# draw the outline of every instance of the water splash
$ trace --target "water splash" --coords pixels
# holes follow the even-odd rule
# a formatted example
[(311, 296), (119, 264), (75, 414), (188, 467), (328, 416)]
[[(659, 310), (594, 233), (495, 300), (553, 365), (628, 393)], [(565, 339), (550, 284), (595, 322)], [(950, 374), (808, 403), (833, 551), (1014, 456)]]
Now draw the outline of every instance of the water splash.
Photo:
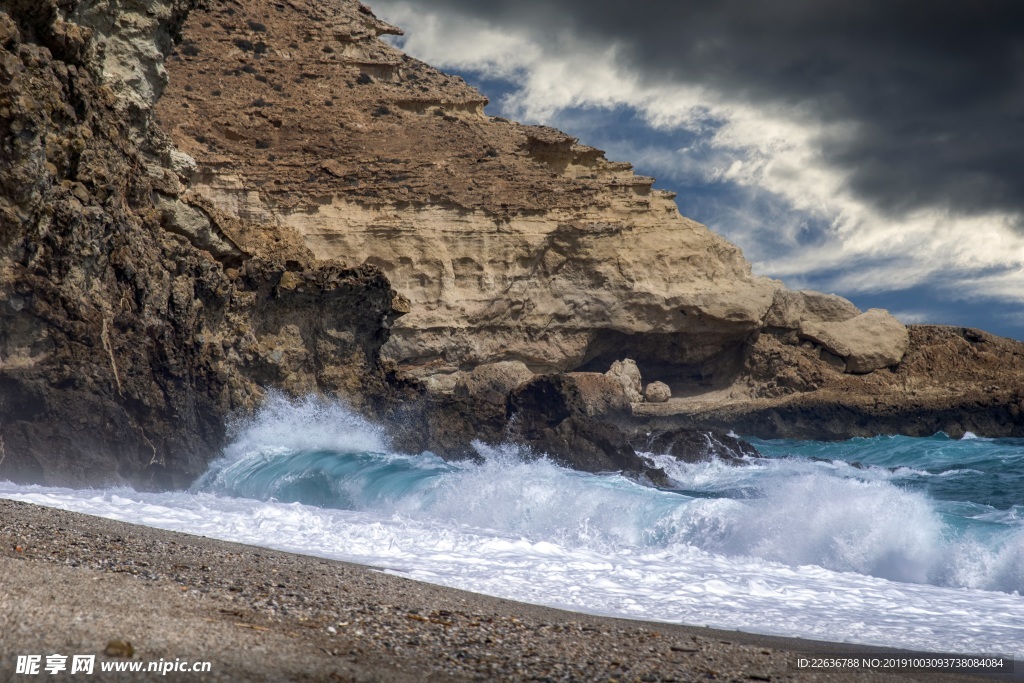
[(738, 468), (715, 461), (687, 464), (654, 454), (678, 485), (675, 490), (655, 490), (615, 474), (597, 475), (567, 470), (547, 460), (527, 458), (516, 448), (475, 445), (481, 462), (449, 464), (430, 454), (393, 453), (383, 432), (343, 406), (314, 399), (292, 401), (273, 395), (259, 415), (235, 426), (235, 441), (190, 491), (153, 494), (127, 490), (77, 491), (0, 484), (0, 495), (185, 532), (386, 567), (420, 579), (521, 600), (588, 611), (808, 637), (961, 652), (1011, 652), (1024, 633), (1024, 505), (994, 505), (991, 500), (1020, 499), (1019, 475), (1024, 443), (1014, 441), (882, 438), (831, 444), (803, 442), (758, 442), (768, 457)]
[(905, 487), (901, 482), (933, 476), (914, 448), (938, 444), (940, 473), (969, 478), (970, 469), (941, 469), (968, 456), (949, 457), (948, 444), (979, 445), (979, 440), (858, 440), (854, 455), (891, 463), (893, 446), (911, 466), (868, 466), (835, 460), (778, 457), (739, 467), (718, 461), (690, 464), (651, 454), (680, 488), (674, 492), (649, 488), (617, 475), (593, 475), (565, 469), (545, 459), (528, 459), (514, 446), (495, 448), (476, 443), (481, 462), (449, 464), (430, 454), (410, 455), (391, 452), (378, 428), (339, 405), (308, 399), (296, 403), (275, 395), (262, 412), (240, 430), (235, 441), (194, 487), (193, 491), (365, 512), (453, 526), (461, 525), (599, 552), (640, 551), (689, 547), (733, 557), (751, 557), (793, 566), (814, 565), (837, 571), (850, 571), (896, 581), (1011, 591), (1024, 589), (1020, 571), (1013, 560), (1024, 545), (1024, 528), (980, 517), (984, 508), (972, 503), (959, 516), (921, 490)]

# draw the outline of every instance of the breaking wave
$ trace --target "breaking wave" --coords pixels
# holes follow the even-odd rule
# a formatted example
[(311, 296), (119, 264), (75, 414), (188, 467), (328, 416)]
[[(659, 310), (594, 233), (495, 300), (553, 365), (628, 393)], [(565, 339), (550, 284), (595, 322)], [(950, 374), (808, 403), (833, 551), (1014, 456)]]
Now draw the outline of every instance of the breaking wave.
[(290, 401), (275, 395), (255, 418), (237, 425), (234, 441), (189, 492), (142, 493), (124, 489), (77, 491), (0, 484), (0, 495), (149, 525), (373, 565), (432, 582), (533, 602), (587, 611), (808, 637), (939, 650), (989, 652), (1018, 643), (1024, 628), (1024, 482), (1024, 442), (1010, 440), (877, 438), (827, 444), (808, 442), (755, 442), (765, 457), (737, 467), (716, 461), (685, 465), (668, 456), (651, 454), (676, 484), (672, 490), (649, 488), (619, 475), (578, 473), (511, 448), (476, 445), (479, 461), (450, 463), (430, 454), (394, 453), (384, 432), (340, 405), (316, 400)]

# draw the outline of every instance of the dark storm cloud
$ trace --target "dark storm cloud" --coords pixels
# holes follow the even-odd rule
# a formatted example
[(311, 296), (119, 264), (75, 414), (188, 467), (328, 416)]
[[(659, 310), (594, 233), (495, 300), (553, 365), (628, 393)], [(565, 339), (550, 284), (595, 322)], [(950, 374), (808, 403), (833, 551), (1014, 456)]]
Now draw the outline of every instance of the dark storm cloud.
[(949, 208), (956, 213), (971, 214), (1000, 209), (1015, 213), (1024, 212), (1024, 2), (1014, 1), (874, 0), (708, 0), (704, 1), (652, 0), (415, 0), (425, 7), (445, 7), (507, 26), (521, 26), (551, 42), (567, 31), (581, 38), (618, 44), (625, 59), (650, 81), (702, 84), (753, 104), (775, 102), (798, 106), (820, 121), (853, 122), (853, 137), (822, 141), (829, 160), (852, 173), (853, 190), (879, 208), (894, 213), (925, 207)]

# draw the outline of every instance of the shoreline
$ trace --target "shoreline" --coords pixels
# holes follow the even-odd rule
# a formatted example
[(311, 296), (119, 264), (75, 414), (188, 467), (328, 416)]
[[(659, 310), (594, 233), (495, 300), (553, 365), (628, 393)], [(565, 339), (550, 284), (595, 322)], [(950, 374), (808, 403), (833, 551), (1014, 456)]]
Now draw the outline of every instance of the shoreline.
[(95, 674), (100, 680), (277, 681), (289, 680), (394, 681), (534, 680), (564, 681), (731, 680), (754, 681), (903, 681), (1024, 680), (1024, 671), (995, 677), (921, 671), (809, 670), (795, 667), (799, 655), (846, 656), (898, 652), (884, 648), (799, 639), (585, 614), (516, 602), (425, 583), (364, 566), (162, 530), (0, 498), (0, 680), (27, 679), (13, 674), (17, 655), (96, 654), (97, 662), (113, 659), (102, 654), (111, 640), (131, 641), (136, 661), (210, 661), (211, 673)]

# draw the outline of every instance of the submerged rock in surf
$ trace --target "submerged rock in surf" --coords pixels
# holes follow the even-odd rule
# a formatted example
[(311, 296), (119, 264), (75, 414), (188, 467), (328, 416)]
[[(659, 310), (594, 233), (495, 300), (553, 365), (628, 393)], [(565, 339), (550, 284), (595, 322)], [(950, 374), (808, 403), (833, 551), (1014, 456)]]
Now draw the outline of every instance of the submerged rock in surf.
[(685, 462), (698, 462), (717, 458), (736, 463), (745, 462), (745, 458), (759, 455), (755, 447), (742, 440), (717, 431), (676, 429), (652, 437), (638, 437), (628, 425), (629, 405), (624, 396), (618, 402), (608, 401), (603, 404), (595, 399), (595, 385), (600, 383), (589, 373), (570, 373), (542, 376), (522, 385), (509, 395), (507, 406), (508, 425), (505, 435), (573, 468), (588, 471), (619, 470), (646, 478), (656, 485), (670, 484), (664, 472), (640, 455), (638, 451), (672, 455)]
[(656, 484), (668, 484), (664, 471), (653, 467), (635, 452), (623, 430), (616, 423), (616, 418), (624, 417), (628, 408), (628, 402), (607, 401), (603, 406), (596, 398), (593, 389), (597, 381), (586, 372), (581, 375), (557, 374), (539, 376), (519, 387), (509, 394), (506, 409), (507, 424), (504, 435), (507, 440), (520, 443), (563, 464), (580, 470), (594, 472), (619, 470), (634, 476), (645, 476)]
[(760, 457), (760, 454), (754, 446), (740, 438), (719, 432), (684, 429), (675, 429), (634, 439), (630, 442), (637, 450), (659, 454), (671, 455), (681, 461), (692, 463), (718, 459), (734, 464), (745, 464), (750, 457)]

